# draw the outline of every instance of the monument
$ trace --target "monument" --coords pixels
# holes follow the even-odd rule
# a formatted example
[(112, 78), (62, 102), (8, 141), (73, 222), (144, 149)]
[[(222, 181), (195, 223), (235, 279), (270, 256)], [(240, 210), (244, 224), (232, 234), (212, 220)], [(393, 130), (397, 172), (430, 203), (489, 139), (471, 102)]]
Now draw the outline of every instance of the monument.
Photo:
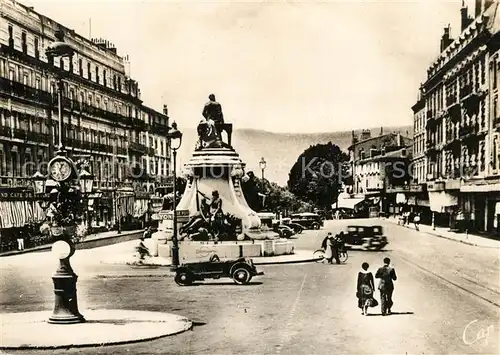
[[(241, 186), (245, 173), (245, 165), (231, 144), (232, 124), (224, 122), (220, 105), (216, 102), (214, 96), (210, 94), (210, 100), (203, 111), (204, 117), (198, 125), (198, 141), (191, 158), (184, 166), (184, 173), (187, 183), (184, 193), (176, 208), (181, 260), (211, 253), (217, 253), (220, 257), (241, 256), (279, 255), (293, 253), (293, 242), (279, 240), (279, 235), (266, 226), (261, 225), (260, 217), (247, 205)], [(158, 248), (159, 255), (172, 238), (173, 224), (172, 211), (163, 211), (158, 214), (164, 216), (158, 231), (153, 238), (159, 239)], [(202, 243), (205, 251), (186, 252), (190, 246), (198, 246)], [(278, 251), (273, 246), (282, 243)], [(218, 116), (214, 120), (213, 113)]]

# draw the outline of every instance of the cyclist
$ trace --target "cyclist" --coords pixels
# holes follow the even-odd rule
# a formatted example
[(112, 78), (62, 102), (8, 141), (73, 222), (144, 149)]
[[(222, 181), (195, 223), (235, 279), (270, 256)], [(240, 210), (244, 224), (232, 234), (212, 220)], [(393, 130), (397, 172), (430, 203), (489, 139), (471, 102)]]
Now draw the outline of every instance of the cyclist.
[(340, 253), (339, 255), (340, 250), (343, 250), (344, 246), (344, 232), (340, 232), (340, 233), (336, 235), (333, 239), (333, 246), (332, 250), (333, 258), (335, 258), (337, 264), (340, 264)]

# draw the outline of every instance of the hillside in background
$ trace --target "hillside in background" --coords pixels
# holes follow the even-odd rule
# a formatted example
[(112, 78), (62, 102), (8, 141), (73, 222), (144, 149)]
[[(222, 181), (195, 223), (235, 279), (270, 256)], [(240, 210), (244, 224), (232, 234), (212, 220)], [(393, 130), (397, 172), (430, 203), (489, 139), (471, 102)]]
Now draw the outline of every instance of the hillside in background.
[[(351, 131), (320, 133), (278, 133), (252, 129), (237, 129), (233, 132), (232, 145), (246, 164), (246, 171), (254, 171), (260, 178), (261, 172), (258, 163), (263, 156), (267, 162), (267, 167), (265, 171), (265, 178), (282, 186), (286, 185), (288, 178), (288, 173), (300, 154), (311, 145), (320, 144), (331, 142), (337, 145), (345, 152), (351, 143), (352, 135)], [(185, 129), (182, 146), (178, 155), (178, 161), (181, 166), (189, 160), (194, 149), (197, 138), (196, 129)], [(399, 126), (397, 127), (383, 127), (383, 133), (395, 132), (411, 137), (413, 136), (413, 126)], [(380, 135), (381, 127), (371, 129), (372, 137)], [(361, 129), (354, 132), (359, 135)]]

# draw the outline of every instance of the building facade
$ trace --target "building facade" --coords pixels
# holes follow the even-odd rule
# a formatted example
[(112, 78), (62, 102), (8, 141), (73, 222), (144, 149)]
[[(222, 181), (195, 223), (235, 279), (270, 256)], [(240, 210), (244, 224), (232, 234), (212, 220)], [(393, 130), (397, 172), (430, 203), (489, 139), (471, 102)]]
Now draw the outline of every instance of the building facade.
[[(463, 6), (461, 10), (461, 31), (459, 37), (452, 39), (449, 27), (445, 28), (441, 41), (441, 54), (428, 68), (427, 77), (420, 90), (422, 96), (413, 108), (416, 123), (418, 117), (425, 116), (425, 154), (426, 180), (430, 206), (436, 219), (442, 224), (451, 226), (460, 224), (470, 230), (494, 232), (498, 226), (497, 221), (500, 210), (497, 206), (500, 196), (498, 129), (498, 81), (500, 37), (500, 10), (498, 1), (477, 0), (474, 17), (469, 16), (467, 8)], [(421, 110), (425, 102), (424, 114)]]
[[(11, 0), (0, 0), (0, 186), (5, 189), (13, 188), (24, 189), (30, 187), (30, 179), (37, 169), (46, 175), (47, 162), (54, 156), (61, 133), (64, 146), (75, 161), (82, 159), (87, 160), (94, 179), (94, 196), (91, 208), (94, 212), (92, 222), (96, 225), (114, 225), (132, 216), (139, 217), (145, 214), (144, 205), (140, 200), (147, 201), (149, 195), (153, 194), (157, 175), (164, 176), (169, 175), (169, 157), (165, 135), (168, 129), (168, 115), (154, 110), (143, 104), (138, 83), (127, 74), (128, 59), (118, 55), (115, 47), (106, 40), (85, 38), (28, 7)], [(64, 40), (76, 50), (71, 58), (49, 60), (45, 54), (46, 49), (55, 39), (56, 30), (64, 32)], [(59, 114), (58, 110), (57, 81), (62, 78), (62, 107), (63, 132), (58, 131)], [(29, 214), (15, 225), (20, 226), (30, 218)]]
[(384, 134), (382, 129), (379, 136), (371, 137), (371, 130), (363, 130), (358, 138), (353, 134), (352, 144), (349, 148), (350, 160), (353, 182), (352, 189), (349, 189), (352, 199), (344, 199), (338, 206), (352, 208), (363, 202), (367, 206), (371, 206), (371, 210), (375, 213), (393, 211), (396, 204), (396, 188), (407, 185), (410, 176), (408, 172), (412, 151), (412, 139), (396, 133), (390, 133)]

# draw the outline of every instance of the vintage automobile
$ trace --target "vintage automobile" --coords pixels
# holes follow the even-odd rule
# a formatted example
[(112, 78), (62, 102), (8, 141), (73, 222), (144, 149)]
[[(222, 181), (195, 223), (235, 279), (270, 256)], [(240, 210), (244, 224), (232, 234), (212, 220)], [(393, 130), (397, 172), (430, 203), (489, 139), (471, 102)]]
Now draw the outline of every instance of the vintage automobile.
[(315, 213), (311, 213), (307, 212), (309, 213), (299, 213), (291, 215), (291, 223), (296, 223), (304, 227), (304, 229), (315, 229), (317, 230), (323, 227), (324, 223), (323, 219), (317, 214)]
[(281, 222), (281, 225), (279, 220), (273, 220), (272, 225), (272, 227), (273, 231), (279, 234), (280, 238), (287, 238), (287, 239), (291, 237), (295, 234), (295, 231), (289, 226), (282, 223)]
[(301, 234), (304, 229), (305, 228), (301, 225), (297, 223), (292, 223), (291, 218), (282, 218), (282, 224), (290, 228), (294, 231), (295, 234)]
[(346, 246), (358, 246), (363, 248), (367, 250), (380, 250), (384, 248), (388, 243), (387, 237), (383, 235), (383, 230), (381, 226), (377, 225), (372, 226), (360, 225), (351, 225), (346, 228), (344, 239)]
[(196, 281), (202, 281), (208, 278), (214, 279), (218, 279), (222, 277), (227, 277), (232, 278), (235, 283), (241, 285), (248, 284), (254, 276), (259, 276), (265, 274), (262, 272), (258, 272), (252, 260), (248, 258), (239, 258), (235, 260), (220, 261), (219, 257), (214, 254), (210, 259), (210, 261), (188, 263), (180, 265), (175, 271), (176, 273), (174, 280), (179, 286), (187, 286), (192, 284)]

